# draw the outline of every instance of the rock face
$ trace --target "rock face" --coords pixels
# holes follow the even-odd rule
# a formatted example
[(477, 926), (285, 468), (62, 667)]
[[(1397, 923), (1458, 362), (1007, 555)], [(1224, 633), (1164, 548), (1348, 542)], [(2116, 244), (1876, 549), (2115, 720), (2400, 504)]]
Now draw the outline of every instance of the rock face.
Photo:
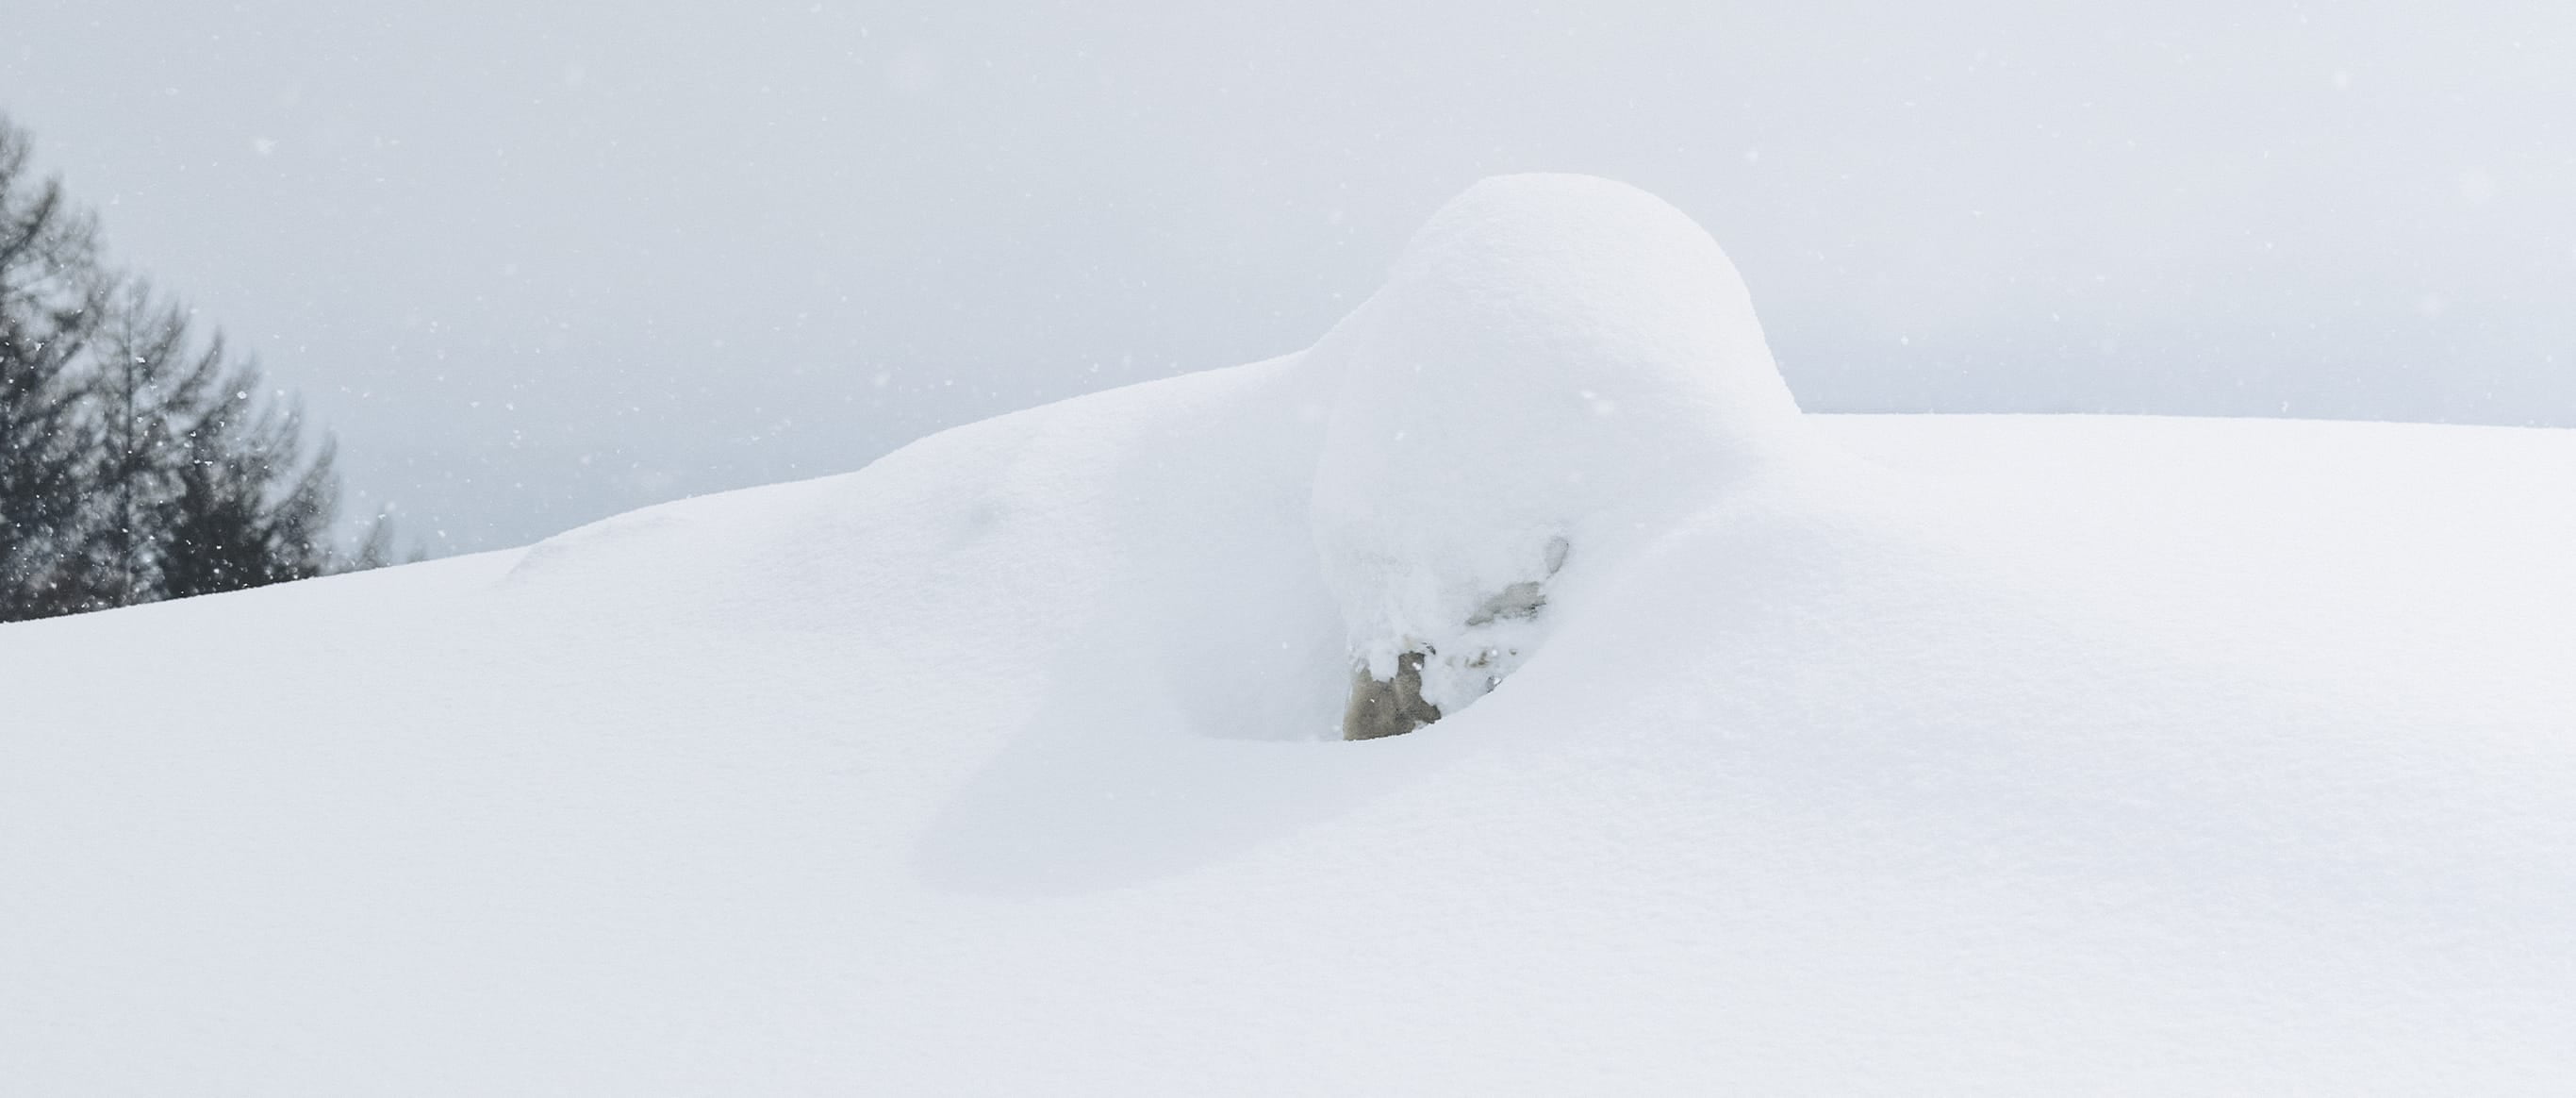
[(1801, 449), (1799, 413), (1771, 358), (1742, 281), (1719, 247), (1687, 216), (1640, 190), (1593, 177), (1535, 174), (1485, 180), (1441, 209), (1415, 237), (1384, 287), (1307, 356), (1331, 397), (1310, 514), (1326, 580), (1342, 609), (1357, 674), (1344, 735), (1363, 739), (1403, 732), (1464, 707), (1497, 685), (1535, 650), (1584, 585), (1748, 470)]
[(1344, 739), (1352, 740), (1374, 739), (1406, 733), (1438, 720), (1442, 712), (1421, 698), (1422, 669), (1426, 653), (1409, 651), (1398, 656), (1395, 674), (1388, 678), (1378, 678), (1364, 666), (1354, 668), (1351, 694), (1343, 722)]

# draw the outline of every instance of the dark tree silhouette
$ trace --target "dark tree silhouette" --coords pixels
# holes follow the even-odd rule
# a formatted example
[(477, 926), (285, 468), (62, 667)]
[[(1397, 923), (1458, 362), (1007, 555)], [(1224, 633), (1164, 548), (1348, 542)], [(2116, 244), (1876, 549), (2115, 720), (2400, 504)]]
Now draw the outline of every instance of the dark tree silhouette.
[(339, 491), (329, 436), (308, 452), (300, 413), (263, 389), (257, 367), (230, 354), (219, 333), (198, 337), (188, 310), (102, 264), (95, 222), (68, 202), (56, 181), (32, 176), (24, 133), (0, 117), (0, 622), (233, 590), (385, 563), (391, 535), (380, 518), (356, 552), (343, 552), (330, 537)]
[(327, 438), (311, 461), (303, 460), (299, 416), (256, 405), (250, 399), (257, 374), (245, 367), (199, 408), (189, 425), (174, 490), (162, 504), (158, 520), (161, 597), (178, 598), (318, 576), (337, 569), (340, 559), (326, 537), (338, 501), (332, 444)]
[(98, 271), (94, 223), (70, 208), (55, 180), (36, 181), (29, 172), (29, 147), (22, 133), (0, 118), (0, 621), (66, 612), (89, 605), (97, 577), (83, 571), (83, 491), (95, 482), (98, 446), (94, 422), (86, 415), (79, 366), (102, 317), (110, 286)]

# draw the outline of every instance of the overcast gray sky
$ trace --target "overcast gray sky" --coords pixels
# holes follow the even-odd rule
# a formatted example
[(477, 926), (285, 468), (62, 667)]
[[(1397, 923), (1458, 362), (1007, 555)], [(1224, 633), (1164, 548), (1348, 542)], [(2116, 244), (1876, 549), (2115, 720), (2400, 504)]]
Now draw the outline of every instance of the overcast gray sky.
[(0, 31), (0, 107), (34, 132), (40, 159), (102, 213), (116, 256), (196, 303), (340, 434), (351, 489), (395, 504), (434, 553), (519, 544), (628, 507), (685, 494), (849, 469), (931, 430), (1079, 393), (1305, 347), (1373, 286), (1409, 230), (1480, 175), (1529, 169), (1598, 172), (1655, 190), (1708, 225), (1745, 272), (1790, 382), (1810, 410), (2149, 411), (2576, 425), (2576, 4), (2520, 4), (1281, 4), (234, 3), (14, 0)]

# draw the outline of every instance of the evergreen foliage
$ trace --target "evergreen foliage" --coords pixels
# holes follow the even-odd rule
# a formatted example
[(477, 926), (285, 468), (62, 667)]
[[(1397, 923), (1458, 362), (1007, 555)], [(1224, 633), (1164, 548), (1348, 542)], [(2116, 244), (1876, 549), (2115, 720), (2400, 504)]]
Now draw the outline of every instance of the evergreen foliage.
[(0, 622), (233, 590), (383, 564), (390, 537), (381, 519), (355, 551), (343, 551), (330, 536), (339, 496), (330, 437), (308, 447), (299, 411), (263, 390), (257, 366), (230, 351), (218, 333), (199, 334), (188, 310), (102, 262), (96, 222), (69, 202), (57, 181), (33, 176), (26, 135), (0, 116)]

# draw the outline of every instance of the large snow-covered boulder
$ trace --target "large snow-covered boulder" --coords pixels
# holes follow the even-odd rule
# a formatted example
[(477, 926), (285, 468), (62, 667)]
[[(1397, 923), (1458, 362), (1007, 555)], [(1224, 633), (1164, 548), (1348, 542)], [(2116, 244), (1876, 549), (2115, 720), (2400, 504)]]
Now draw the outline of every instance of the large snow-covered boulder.
[(1403, 731), (1474, 701), (1534, 651), (1560, 605), (1654, 534), (1757, 467), (1793, 459), (1806, 447), (1797, 407), (1774, 364), (1742, 279), (1716, 243), (1684, 214), (1649, 194), (1612, 181), (1576, 175), (1520, 175), (1485, 180), (1442, 208), (1412, 240), (1385, 286), (1306, 356), (1334, 394), (1310, 507), (1325, 577), (1341, 606), (1359, 673), (1348, 731), (1357, 739)]

